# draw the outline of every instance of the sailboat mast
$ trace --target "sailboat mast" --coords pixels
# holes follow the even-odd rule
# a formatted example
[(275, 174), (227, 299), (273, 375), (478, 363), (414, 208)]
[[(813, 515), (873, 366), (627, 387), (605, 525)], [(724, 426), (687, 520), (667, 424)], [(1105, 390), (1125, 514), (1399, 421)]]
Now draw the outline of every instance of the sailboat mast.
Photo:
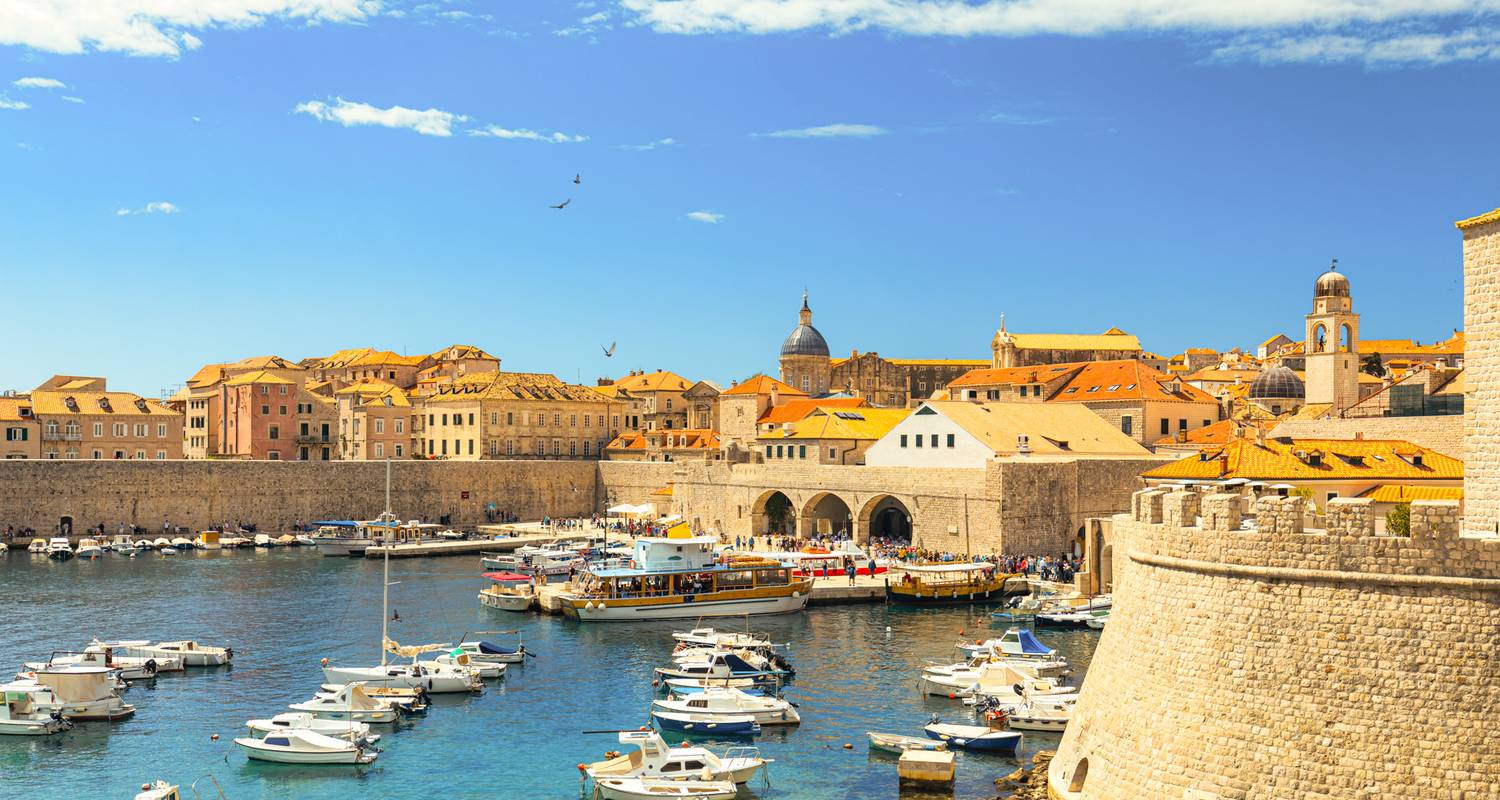
[(384, 667), (387, 663), (387, 656), (385, 648), (385, 642), (388, 638), (389, 610), (388, 606), (389, 588), (389, 550), (391, 543), (389, 539), (389, 523), (393, 517), (390, 508), (390, 471), (391, 463), (388, 458), (386, 462), (385, 499), (385, 510), (382, 516), (383, 550), (382, 607), (382, 633), (380, 646), (381, 656), (380, 666)]

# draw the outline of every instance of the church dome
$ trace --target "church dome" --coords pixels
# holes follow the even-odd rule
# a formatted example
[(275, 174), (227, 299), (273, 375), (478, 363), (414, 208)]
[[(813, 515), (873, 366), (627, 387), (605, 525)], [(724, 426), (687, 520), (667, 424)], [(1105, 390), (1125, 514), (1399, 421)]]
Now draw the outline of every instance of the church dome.
[(1275, 366), (1261, 372), (1251, 384), (1248, 395), (1252, 400), (1275, 399), (1281, 400), (1292, 399), (1302, 400), (1305, 396), (1305, 388), (1303, 383), (1292, 370), (1284, 366)]
[(1315, 297), (1328, 297), (1332, 296), (1345, 297), (1350, 297), (1350, 287), (1348, 279), (1342, 274), (1332, 269), (1319, 276), (1315, 284)]
[(830, 352), (826, 341), (820, 332), (808, 322), (797, 326), (785, 340), (780, 351), (781, 356), (806, 355), (828, 357)]

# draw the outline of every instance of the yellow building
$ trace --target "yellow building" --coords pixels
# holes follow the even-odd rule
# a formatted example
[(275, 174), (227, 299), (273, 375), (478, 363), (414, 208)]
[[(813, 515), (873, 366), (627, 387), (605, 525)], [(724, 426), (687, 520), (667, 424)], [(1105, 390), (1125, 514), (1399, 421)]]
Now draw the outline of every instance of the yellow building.
[(467, 375), (437, 389), (436, 393), (425, 398), (421, 409), (422, 425), (419, 444), (424, 457), (468, 460), (491, 459), (600, 459), (608, 442), (620, 433), (607, 422), (617, 409), (616, 402), (589, 387), (567, 384), (550, 374), (497, 372)]
[(4, 432), (4, 437), (0, 441), (0, 459), (33, 459), (40, 458), (41, 426), (32, 411), (30, 395), (9, 395), (0, 397), (0, 427)]
[(338, 457), (343, 460), (363, 460), (402, 459), (411, 457), (415, 450), (416, 433), (414, 429), (415, 410), (406, 392), (391, 383), (374, 379), (364, 379), (334, 392), (338, 421)]
[(799, 463), (812, 463), (830, 465), (863, 465), (865, 453), (871, 445), (912, 413), (910, 409), (869, 407), (815, 406), (801, 419), (784, 427), (757, 436), (756, 449), (769, 464), (789, 460)]
[(162, 460), (182, 458), (182, 416), (159, 401), (147, 399), (133, 393), (107, 391), (106, 379), (97, 377), (55, 376), (30, 394), (30, 409), (40, 428), (39, 457), (49, 459), (111, 459)]
[(621, 433), (606, 445), (605, 455), (608, 460), (629, 461), (653, 461), (668, 462), (692, 459), (703, 460), (716, 460), (722, 457), (721, 445), (717, 433), (710, 429), (684, 429), (676, 430), (633, 431)]

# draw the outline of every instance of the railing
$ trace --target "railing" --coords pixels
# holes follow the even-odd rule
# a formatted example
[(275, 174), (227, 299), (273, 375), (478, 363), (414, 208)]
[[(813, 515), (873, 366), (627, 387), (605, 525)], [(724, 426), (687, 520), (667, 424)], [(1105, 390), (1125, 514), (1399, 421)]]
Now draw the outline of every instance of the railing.
[(81, 441), (82, 437), (81, 432), (48, 432), (44, 431), (41, 435), (42, 441)]
[(330, 435), (312, 434), (298, 435), (295, 437), (298, 444), (311, 444), (322, 443), (327, 444), (332, 443)]

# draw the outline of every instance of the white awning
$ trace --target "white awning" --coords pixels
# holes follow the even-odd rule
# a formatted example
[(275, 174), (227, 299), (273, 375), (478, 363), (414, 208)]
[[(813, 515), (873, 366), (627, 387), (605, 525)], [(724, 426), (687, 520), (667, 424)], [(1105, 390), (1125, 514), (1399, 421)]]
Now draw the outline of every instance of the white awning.
[(956, 562), (943, 564), (908, 565), (893, 561), (890, 566), (894, 569), (922, 573), (967, 572), (979, 571), (996, 568), (996, 564), (986, 563)]
[(636, 513), (636, 506), (629, 504), (621, 504), (607, 508), (607, 513), (613, 514)]

